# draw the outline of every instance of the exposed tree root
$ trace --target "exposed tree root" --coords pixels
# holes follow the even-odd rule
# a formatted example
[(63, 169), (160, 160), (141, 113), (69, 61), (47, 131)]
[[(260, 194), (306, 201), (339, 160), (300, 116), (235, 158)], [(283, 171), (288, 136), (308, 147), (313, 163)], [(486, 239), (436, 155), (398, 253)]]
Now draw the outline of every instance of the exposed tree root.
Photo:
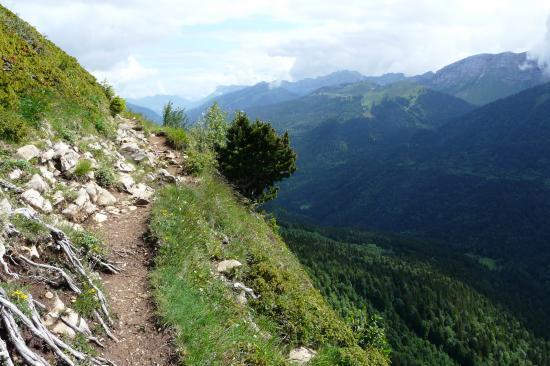
[(0, 338), (0, 363), (2, 363), (2, 365), (9, 366), (14, 366), (13, 362), (7, 349), (7, 348), (6, 344), (4, 340)]
[(72, 366), (76, 365), (74, 360), (82, 361), (88, 360), (93, 364), (98, 366), (113, 365), (111, 362), (101, 358), (92, 358), (68, 345), (58, 337), (49, 331), (42, 321), (31, 295), (28, 296), (27, 303), (29, 310), (31, 314), (30, 318), (26, 315), (14, 304), (9, 299), (5, 291), (0, 288), (0, 304), (1, 308), (0, 315), (7, 331), (9, 340), (14, 346), (25, 362), (32, 366), (49, 366), (48, 362), (44, 360), (42, 356), (31, 350), (25, 343), (15, 319), (16, 316), (21, 323), (29, 331), (37, 338), (43, 341), (54, 354), (67, 365)]
[[(113, 365), (110, 361), (100, 358), (92, 358), (82, 352), (76, 350), (48, 330), (41, 318), (38, 308), (45, 310), (45, 306), (33, 300), (31, 295), (28, 295), (27, 304), (31, 315), (26, 315), (11, 301), (4, 289), (0, 288), (0, 320), (4, 327), (7, 338), (0, 341), (0, 363), (10, 366), (13, 362), (8, 352), (6, 342), (10, 343), (26, 364), (33, 366), (45, 366), (50, 365), (41, 355), (29, 348), (26, 344), (19, 327), (23, 327), (37, 339), (41, 340), (62, 363), (70, 366), (74, 366), (80, 361), (86, 360), (96, 366)], [(101, 290), (94, 282), (85, 268), (79, 256), (81, 252), (77, 249), (64, 232), (51, 225), (44, 222), (34, 213), (30, 210), (25, 208), (16, 209), (14, 214), (20, 214), (28, 219), (38, 222), (49, 230), (54, 243), (63, 252), (66, 263), (66, 269), (50, 264), (39, 263), (19, 253), (12, 253), (11, 260), (15, 265), (22, 265), (33, 268), (35, 272), (30, 278), (43, 282), (57, 285), (65, 283), (70, 290), (78, 295), (83, 293), (83, 287), (93, 289), (100, 306), (94, 313), (94, 318), (103, 328), (109, 337), (118, 341), (109, 328), (112, 323), (105, 296)], [(94, 266), (111, 273), (119, 273), (119, 268), (98, 256), (94, 256), (90, 260)], [(14, 273), (4, 258), (7, 251), (5, 245), (0, 240), (0, 266), (5, 274), (17, 279), (20, 275)], [(90, 341), (104, 348), (100, 340), (94, 337), (90, 331), (77, 328), (59, 316), (58, 319), (74, 331), (83, 335)]]

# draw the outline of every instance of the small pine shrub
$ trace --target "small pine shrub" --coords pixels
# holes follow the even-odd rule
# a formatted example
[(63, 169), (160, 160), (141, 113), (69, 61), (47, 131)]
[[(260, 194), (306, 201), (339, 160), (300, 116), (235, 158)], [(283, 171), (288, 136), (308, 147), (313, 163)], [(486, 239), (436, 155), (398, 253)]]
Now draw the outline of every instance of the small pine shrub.
[(85, 177), (88, 173), (92, 171), (92, 163), (90, 160), (84, 159), (85, 160), (80, 160), (77, 164), (74, 171), (74, 174), (77, 178), (81, 178)]
[(125, 101), (120, 97), (116, 96), (111, 100), (109, 109), (110, 109), (111, 114), (113, 117), (123, 112), (126, 108)]
[(109, 188), (114, 186), (116, 182), (116, 178), (114, 173), (112, 169), (107, 166), (103, 165), (96, 171), (95, 176), (95, 178), (98, 185), (105, 188)]
[(11, 222), (16, 228), (23, 237), (30, 242), (35, 243), (46, 241), (50, 236), (50, 231), (42, 224), (36, 221), (28, 219), (22, 215), (18, 214), (11, 218)]

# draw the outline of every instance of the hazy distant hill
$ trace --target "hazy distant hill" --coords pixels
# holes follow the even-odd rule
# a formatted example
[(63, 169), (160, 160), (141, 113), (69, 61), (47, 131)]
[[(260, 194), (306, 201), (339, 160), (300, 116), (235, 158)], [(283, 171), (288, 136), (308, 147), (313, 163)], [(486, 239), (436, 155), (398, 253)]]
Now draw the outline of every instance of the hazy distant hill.
[(135, 99), (131, 98), (127, 98), (128, 102), (136, 106), (144, 107), (152, 110), (158, 114), (162, 116), (162, 110), (164, 106), (171, 100), (176, 107), (185, 108), (189, 108), (194, 105), (192, 101), (188, 100), (176, 95), (154, 95)]
[(343, 70), (319, 77), (305, 79), (293, 82), (286, 81), (269, 83), (265, 82), (259, 83), (253, 86), (243, 88), (212, 98), (206, 98), (206, 101), (196, 108), (189, 111), (190, 119), (194, 120), (215, 101), (219, 103), (221, 107), (231, 113), (237, 110), (246, 110), (256, 107), (262, 107), (286, 101), (293, 100), (310, 93), (317, 89), (327, 86), (331, 86), (362, 81), (366, 78), (358, 72)]
[(126, 105), (129, 110), (135, 113), (138, 113), (156, 123), (160, 123), (162, 122), (162, 118), (161, 114), (158, 113), (151, 109), (138, 105), (128, 102), (127, 101)]
[(413, 78), (412, 79), (430, 88), (451, 94), (461, 98), (473, 104), (480, 105), (486, 104), (501, 98), (506, 97), (526, 89), (543, 83), (550, 80), (537, 65), (534, 61), (527, 60), (527, 53), (518, 53), (507, 52), (498, 54), (481, 54), (469, 57), (449, 65), (434, 73), (430, 72)]

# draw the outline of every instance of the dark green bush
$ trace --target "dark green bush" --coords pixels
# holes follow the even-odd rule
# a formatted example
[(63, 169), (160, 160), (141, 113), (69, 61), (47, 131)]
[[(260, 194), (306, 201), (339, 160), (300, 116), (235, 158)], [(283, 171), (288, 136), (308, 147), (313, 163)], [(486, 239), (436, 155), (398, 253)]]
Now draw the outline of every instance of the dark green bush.
[(105, 188), (113, 187), (115, 185), (116, 179), (115, 175), (113, 171), (110, 167), (103, 165), (95, 172), (95, 179), (98, 185)]
[(113, 117), (124, 111), (126, 109), (126, 105), (124, 99), (120, 97), (116, 96), (111, 100), (110, 105), (110, 110), (111, 114)]

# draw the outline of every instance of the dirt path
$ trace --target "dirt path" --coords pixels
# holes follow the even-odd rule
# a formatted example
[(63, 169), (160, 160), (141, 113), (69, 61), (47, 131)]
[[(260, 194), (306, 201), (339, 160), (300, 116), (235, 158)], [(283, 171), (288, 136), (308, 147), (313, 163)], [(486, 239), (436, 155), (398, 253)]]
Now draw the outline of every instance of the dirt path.
[[(102, 275), (103, 284), (108, 295), (110, 307), (115, 318), (115, 334), (120, 342), (110, 342), (102, 352), (105, 357), (120, 366), (134, 365), (139, 366), (170, 365), (172, 353), (169, 334), (159, 327), (155, 317), (155, 310), (151, 292), (148, 281), (148, 269), (151, 259), (150, 249), (144, 238), (147, 228), (147, 221), (150, 215), (151, 205), (143, 207), (130, 207), (117, 216), (110, 216), (109, 220), (95, 227), (105, 241), (107, 247), (112, 253), (111, 257), (114, 261), (122, 262), (123, 273), (116, 275)], [(179, 154), (167, 148), (163, 137), (151, 136), (150, 140), (153, 151), (157, 155), (179, 160)], [(173, 174), (177, 172), (177, 166), (171, 164), (166, 168)], [(125, 199), (124, 195), (120, 195), (119, 201)]]

